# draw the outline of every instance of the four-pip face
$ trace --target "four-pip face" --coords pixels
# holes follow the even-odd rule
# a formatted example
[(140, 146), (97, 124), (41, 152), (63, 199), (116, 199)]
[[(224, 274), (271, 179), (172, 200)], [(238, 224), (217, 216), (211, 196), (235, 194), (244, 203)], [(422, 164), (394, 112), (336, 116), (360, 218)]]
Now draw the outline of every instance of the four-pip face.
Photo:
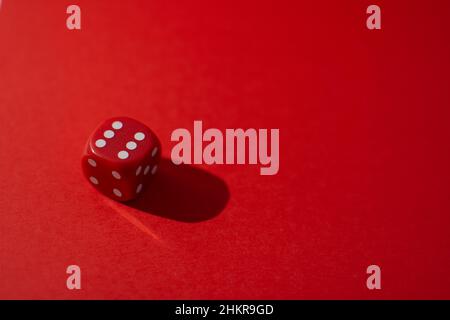
[(161, 153), (161, 145), (159, 140), (153, 132), (146, 126), (140, 122), (127, 117), (118, 117), (107, 120), (98, 127), (93, 133), (89, 139), (84, 153), (82, 159), (82, 166), (84, 174), (93, 186), (107, 196), (119, 201), (125, 201), (130, 200), (138, 196), (149, 181), (151, 176), (156, 173)]

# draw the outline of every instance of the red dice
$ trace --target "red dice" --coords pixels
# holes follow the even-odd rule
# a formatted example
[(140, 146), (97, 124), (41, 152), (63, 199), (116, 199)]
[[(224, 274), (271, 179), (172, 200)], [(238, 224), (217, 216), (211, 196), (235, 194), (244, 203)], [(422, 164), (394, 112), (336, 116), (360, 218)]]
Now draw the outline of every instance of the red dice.
[(108, 197), (120, 201), (126, 201), (137, 197), (148, 183), (151, 178), (157, 171), (161, 153), (161, 144), (156, 135), (146, 126), (140, 122), (126, 117), (117, 117), (105, 121), (95, 130), (89, 139), (82, 158), (82, 166), (84, 174), (93, 186)]

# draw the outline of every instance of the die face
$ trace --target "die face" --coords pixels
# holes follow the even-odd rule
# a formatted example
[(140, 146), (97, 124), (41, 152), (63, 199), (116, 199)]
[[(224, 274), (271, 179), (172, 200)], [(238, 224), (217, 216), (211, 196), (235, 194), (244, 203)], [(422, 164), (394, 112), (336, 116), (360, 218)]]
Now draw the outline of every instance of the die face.
[(125, 117), (118, 117), (107, 120), (98, 127), (94, 132), (89, 142), (89, 149), (100, 158), (104, 159), (109, 162), (117, 162), (121, 164), (138, 163), (151, 152), (156, 147), (159, 145), (159, 141), (149, 128), (143, 124), (133, 119)]
[[(143, 190), (157, 170), (160, 158), (161, 150), (160, 141), (149, 128), (137, 121), (126, 117), (110, 119), (101, 124), (94, 132), (88, 142), (82, 160), (82, 168), (86, 177), (94, 187), (107, 196), (119, 201), (127, 201), (136, 198)], [(119, 157), (120, 151), (127, 151), (127, 157)]]

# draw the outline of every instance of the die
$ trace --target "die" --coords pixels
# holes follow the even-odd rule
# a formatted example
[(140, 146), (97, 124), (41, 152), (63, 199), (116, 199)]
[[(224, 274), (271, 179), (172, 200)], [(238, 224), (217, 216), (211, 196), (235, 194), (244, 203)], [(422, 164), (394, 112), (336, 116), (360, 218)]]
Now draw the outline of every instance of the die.
[(82, 158), (82, 170), (89, 182), (98, 190), (105, 195), (117, 201), (127, 201), (138, 197), (157, 171), (161, 155), (161, 145), (159, 139), (147, 126), (136, 120), (126, 117), (116, 117), (107, 120), (100, 124), (90, 137), (84, 150)]

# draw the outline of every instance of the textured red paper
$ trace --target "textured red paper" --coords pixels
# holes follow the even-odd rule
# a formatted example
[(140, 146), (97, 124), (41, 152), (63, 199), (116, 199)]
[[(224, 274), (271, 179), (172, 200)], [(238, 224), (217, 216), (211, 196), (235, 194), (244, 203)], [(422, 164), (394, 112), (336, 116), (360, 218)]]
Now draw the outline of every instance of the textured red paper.
[[(449, 33), (450, 6), (448, 1), (376, 1), (382, 7), (382, 31), (369, 31), (365, 25), (367, 1), (100, 1), (77, 0), (82, 12), (82, 31), (68, 31), (65, 24), (67, 0), (5, 0), (0, 11), (0, 298), (121, 298), (176, 299), (269, 298), (304, 299), (450, 298), (449, 95), (450, 54)], [(167, 160), (148, 196), (154, 200), (128, 206), (108, 200), (95, 191), (82, 176), (79, 159), (87, 138), (102, 120), (117, 115), (131, 116), (147, 124), (161, 138), (164, 158), (170, 157), (170, 133), (178, 127), (192, 128), (193, 120), (202, 120), (205, 128), (280, 128), (280, 170), (277, 176), (259, 176), (259, 166), (206, 166), (173, 168)], [(72, 263), (82, 267), (82, 291), (67, 291), (65, 268)], [(366, 290), (366, 266), (377, 263), (382, 268), (382, 291)]]

